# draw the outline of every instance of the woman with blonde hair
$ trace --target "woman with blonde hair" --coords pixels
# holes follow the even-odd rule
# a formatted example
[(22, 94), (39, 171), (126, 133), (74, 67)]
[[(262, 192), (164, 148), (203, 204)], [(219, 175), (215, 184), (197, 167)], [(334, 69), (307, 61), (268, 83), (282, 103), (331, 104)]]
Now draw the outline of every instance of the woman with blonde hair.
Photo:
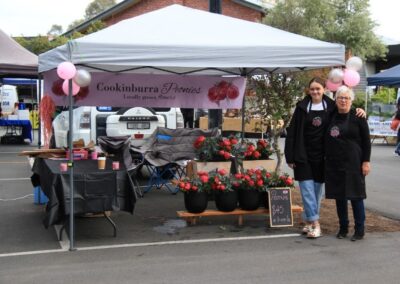
[(351, 109), (354, 94), (352, 90), (344, 85), (337, 90), (335, 100), (336, 101), (337, 113), (333, 115), (327, 130), (325, 138), (325, 195), (327, 199), (336, 199), (337, 214), (339, 219), (339, 230), (336, 236), (340, 239), (347, 237), (349, 224), (347, 204), (349, 200), (351, 201), (354, 219), (354, 234), (351, 239), (353, 241), (360, 240), (364, 237), (365, 231), (365, 216), (364, 201), (366, 194), (365, 176), (369, 174), (370, 170), (370, 161), (371, 147), (368, 124), (365, 118), (357, 117), (355, 111)]

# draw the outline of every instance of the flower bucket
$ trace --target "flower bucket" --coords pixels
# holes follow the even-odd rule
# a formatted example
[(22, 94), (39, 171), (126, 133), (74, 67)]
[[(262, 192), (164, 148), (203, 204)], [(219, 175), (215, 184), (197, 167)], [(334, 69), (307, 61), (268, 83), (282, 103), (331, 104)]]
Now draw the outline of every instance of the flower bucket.
[(272, 159), (267, 159), (269, 160), (243, 160), (243, 168), (244, 170), (251, 169), (265, 169), (268, 171), (275, 171), (276, 165), (276, 161)]
[(238, 199), (239, 203), (239, 207), (244, 210), (249, 210), (249, 211), (258, 209), (260, 205), (260, 200), (261, 192), (254, 190), (239, 189)]
[(186, 210), (191, 213), (200, 213), (204, 211), (207, 207), (208, 200), (208, 196), (206, 192), (196, 192), (190, 191), (192, 192), (185, 192), (184, 195), (184, 202)]
[(260, 197), (259, 195), (260, 200), (258, 201), (260, 201), (259, 206), (261, 207), (265, 207), (263, 208), (269, 209), (269, 205), (268, 194), (267, 192), (260, 192)]
[(237, 208), (238, 196), (237, 191), (229, 191), (225, 192), (215, 192), (215, 204), (218, 210), (225, 212), (229, 212), (234, 210)]
[(195, 167), (195, 173), (197, 173), (197, 171), (204, 171), (209, 172), (213, 170), (220, 169), (224, 169), (229, 173), (230, 171), (232, 162), (229, 160), (227, 161), (211, 161), (205, 162), (195, 161), (194, 165)]

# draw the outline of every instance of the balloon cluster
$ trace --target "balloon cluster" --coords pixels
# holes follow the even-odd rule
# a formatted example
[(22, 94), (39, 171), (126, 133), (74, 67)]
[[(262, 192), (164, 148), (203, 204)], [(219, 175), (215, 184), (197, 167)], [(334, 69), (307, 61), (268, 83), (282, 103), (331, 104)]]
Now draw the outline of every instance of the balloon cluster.
[(76, 69), (73, 63), (66, 61), (59, 64), (57, 68), (57, 75), (61, 78), (53, 83), (52, 90), (54, 94), (60, 95), (64, 94), (65, 95), (69, 95), (69, 80), (72, 79), (72, 95), (74, 96), (79, 95), (85, 97), (88, 93), (88, 87), (91, 81), (91, 76), (89, 72), (83, 69)]
[(346, 62), (346, 67), (344, 70), (339, 68), (332, 69), (328, 75), (328, 79), (326, 83), (326, 86), (330, 91), (335, 92), (340, 86), (345, 85), (351, 88), (359, 84), (360, 80), (360, 76), (358, 72), (362, 67), (362, 59), (355, 56), (350, 58)]

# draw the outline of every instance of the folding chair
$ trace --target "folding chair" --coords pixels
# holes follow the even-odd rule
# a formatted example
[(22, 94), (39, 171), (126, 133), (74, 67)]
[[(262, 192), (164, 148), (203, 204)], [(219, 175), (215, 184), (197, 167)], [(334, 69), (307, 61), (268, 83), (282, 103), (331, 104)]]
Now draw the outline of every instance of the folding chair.
[(176, 186), (171, 184), (171, 180), (178, 180), (185, 175), (185, 170), (187, 162), (195, 158), (196, 154), (193, 145), (194, 141), (201, 135), (208, 136), (214, 136), (218, 133), (218, 129), (214, 129), (210, 131), (204, 131), (200, 129), (171, 129), (159, 127), (150, 138), (148, 142), (137, 150), (138, 151), (144, 154), (144, 165), (150, 173), (150, 177), (144, 192), (148, 192), (153, 188), (161, 189), (162, 187), (166, 187), (172, 194), (176, 194), (179, 190)]
[(127, 172), (128, 172), (128, 176), (132, 185), (136, 199), (143, 196), (141, 189), (136, 177), (139, 169), (140, 169), (144, 162), (143, 154), (137, 152), (131, 151), (131, 137), (129, 136), (110, 137), (106, 136), (98, 136), (98, 143), (101, 149), (105, 152), (114, 157), (113, 159), (123, 164)]

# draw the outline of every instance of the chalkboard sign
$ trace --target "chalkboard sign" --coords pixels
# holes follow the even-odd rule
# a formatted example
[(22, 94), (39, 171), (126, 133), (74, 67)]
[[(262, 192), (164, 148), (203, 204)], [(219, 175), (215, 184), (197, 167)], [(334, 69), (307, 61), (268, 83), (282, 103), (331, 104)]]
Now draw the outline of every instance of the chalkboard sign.
[(270, 226), (273, 227), (278, 227), (293, 226), (292, 202), (291, 201), (291, 192), (290, 188), (269, 188), (269, 194)]

